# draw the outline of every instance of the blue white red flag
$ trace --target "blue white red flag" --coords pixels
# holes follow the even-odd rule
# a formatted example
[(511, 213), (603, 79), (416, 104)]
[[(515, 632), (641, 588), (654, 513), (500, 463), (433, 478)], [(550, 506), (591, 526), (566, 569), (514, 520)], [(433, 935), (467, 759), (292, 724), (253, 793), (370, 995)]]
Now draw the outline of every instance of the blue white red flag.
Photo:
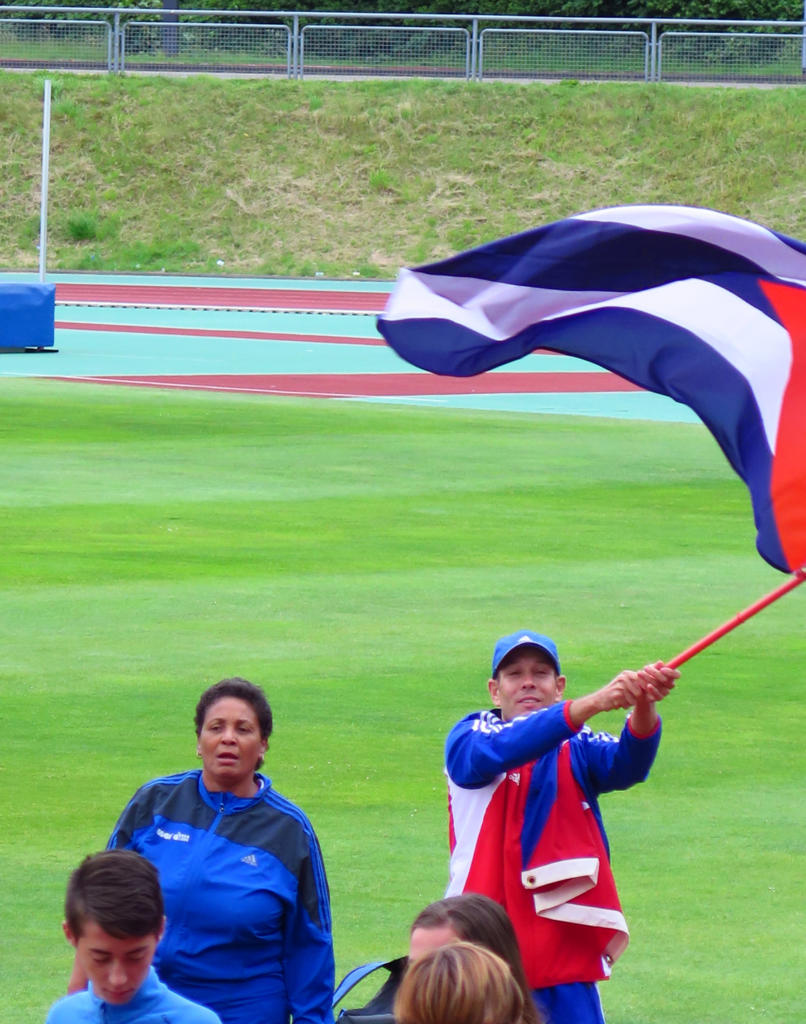
[(784, 572), (806, 565), (806, 245), (754, 223), (712, 210), (660, 205), (609, 208), (585, 213), (480, 247), (435, 264), (403, 270), (377, 327), (392, 348), (414, 365), (441, 375), (472, 376), (542, 348), (590, 360), (650, 391), (669, 396), (693, 409), (713, 434), (731, 464), (750, 489), (761, 557)]

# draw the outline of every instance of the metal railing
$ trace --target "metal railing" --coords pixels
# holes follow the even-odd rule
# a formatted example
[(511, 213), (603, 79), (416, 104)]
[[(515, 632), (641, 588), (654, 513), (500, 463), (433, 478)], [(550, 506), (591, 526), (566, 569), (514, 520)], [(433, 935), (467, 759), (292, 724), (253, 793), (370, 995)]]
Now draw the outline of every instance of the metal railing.
[(804, 35), (753, 32), (687, 32), (665, 31), (659, 38), (657, 51), (658, 77), (669, 81), (680, 80), (717, 79), (721, 82), (744, 82), (783, 83), (804, 80), (803, 57)]
[(583, 78), (632, 80), (637, 79), (649, 80), (651, 61), (651, 41), (648, 33), (641, 31), (617, 31), (587, 28), (579, 29), (548, 28), (532, 29), (505, 29), (492, 28), (481, 31), (479, 47), (479, 78), (519, 78), (526, 77), (559, 78)]
[(370, 14), (343, 12), (159, 10), (136, 8), (14, 6), (0, 7), (0, 68), (164, 73), (201, 72), (214, 74), (278, 76), (300, 79), (310, 76), (462, 78), (469, 81), (496, 79), (563, 79), (723, 82), (795, 84), (806, 81), (806, 22), (652, 19), (495, 17), (486, 15)]
[(30, 53), (36, 53), (38, 66), (47, 67), (53, 66), (75, 70), (112, 70), (114, 47), (113, 29), (110, 21), (44, 18), (26, 19), (0, 16), (0, 68), (25, 69), (31, 65)]
[(186, 71), (210, 73), (229, 73), (292, 76), (292, 41), (290, 29), (284, 24), (251, 25), (213, 22), (168, 24), (151, 21), (131, 21), (120, 27), (120, 71)]
[(372, 75), (388, 77), (471, 77), (471, 33), (465, 28), (418, 27), (333, 24), (309, 24), (302, 27), (300, 48), (299, 77), (316, 74), (332, 77), (366, 75), (371, 67)]

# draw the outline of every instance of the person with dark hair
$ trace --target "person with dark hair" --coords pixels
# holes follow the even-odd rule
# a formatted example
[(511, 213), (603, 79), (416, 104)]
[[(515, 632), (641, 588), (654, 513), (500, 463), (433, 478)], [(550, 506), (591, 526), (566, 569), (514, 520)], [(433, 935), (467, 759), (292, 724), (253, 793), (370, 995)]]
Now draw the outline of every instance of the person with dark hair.
[(506, 962), (486, 948), (472, 943), (459, 941), (431, 950), (412, 963), (403, 978), (395, 1000), (394, 1009), (396, 1024), (523, 1024), (524, 997)]
[[(494, 649), (488, 688), (494, 708), (467, 715), (451, 731), (446, 742), (446, 769), (449, 791), (451, 855), (449, 894), (481, 892), (505, 906), (514, 926), (529, 984), (540, 1012), (550, 1024), (604, 1024), (597, 982), (610, 976), (611, 967), (627, 946), (629, 935), (610, 866), (609, 849), (598, 801), (600, 794), (630, 787), (647, 779), (659, 745), (661, 726), (656, 704), (670, 693), (680, 672), (659, 662), (623, 672), (596, 691), (568, 701), (556, 646), (550, 638), (526, 629), (500, 638)], [(617, 709), (631, 710), (619, 737), (593, 731), (585, 724), (597, 714)]]
[(133, 850), (107, 850), (86, 858), (69, 878), (65, 903), (64, 935), (76, 951), (77, 960), (88, 979), (88, 989), (64, 997), (51, 1007), (45, 1024), (133, 1024), (137, 1022), (158, 1021), (162, 1024), (221, 1024), (219, 1017), (212, 1011), (172, 992), (157, 976), (151, 962), (164, 929), (163, 899), (156, 868)]
[[(166, 904), (167, 926), (154, 960), (159, 976), (176, 991), (215, 1010), (226, 1024), (331, 1024), (334, 968), (329, 891), (319, 845), (312, 826), (301, 810), (274, 790), (270, 779), (256, 771), (262, 764), (273, 726), (271, 708), (261, 688), (236, 676), (217, 683), (202, 694), (195, 710), (195, 726), (201, 769), (151, 780), (135, 793), (115, 826), (108, 846), (136, 850), (158, 867)], [(71, 979), (71, 990), (84, 982), (80, 974)]]
[[(208, 709), (221, 698), (230, 697), (239, 699), (250, 705), (254, 713), (261, 738), (267, 742), (273, 729), (273, 716), (269, 703), (261, 689), (248, 681), (239, 677), (232, 677), (210, 686), (200, 697), (195, 710), (194, 720), (196, 736), (200, 738)], [(261, 767), (263, 762), (262, 754), (257, 761), (256, 767)]]
[(453, 942), (464, 941), (479, 945), (493, 952), (507, 964), (524, 997), (522, 1017), (525, 1024), (538, 1024), (539, 1020), (525, 973), (514, 929), (506, 910), (498, 903), (483, 894), (468, 892), (432, 902), (418, 914), (411, 927), (409, 954), (409, 965), (434, 949)]

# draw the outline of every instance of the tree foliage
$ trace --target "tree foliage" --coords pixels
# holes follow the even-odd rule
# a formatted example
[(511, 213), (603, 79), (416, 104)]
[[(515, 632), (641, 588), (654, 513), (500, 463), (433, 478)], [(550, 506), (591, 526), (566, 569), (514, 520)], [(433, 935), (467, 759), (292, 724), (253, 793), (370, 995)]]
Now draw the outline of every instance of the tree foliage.
[[(576, 18), (623, 17), (660, 18), (799, 21), (803, 16), (802, 0), (300, 0), (285, 8), (301, 11), (379, 13), (444, 14), (507, 16), (564, 16)], [(184, 7), (254, 11), (270, 9), (262, 0), (185, 0)]]
[[(180, 0), (179, 9), (226, 10), (242, 12), (261, 12), (280, 9), (303, 12), (311, 11), (340, 13), (353, 12), (372, 15), (381, 13), (462, 15), (467, 16), (514, 16), (594, 18), (721, 19), (735, 21), (747, 20), (772, 21), (799, 21), (803, 19), (803, 0), (298, 0), (273, 7), (264, 0)], [(112, 0), (108, 7), (161, 9), (162, 3), (158, 0)], [(19, 0), (26, 6), (52, 7), (55, 0)], [(71, 7), (98, 7), (98, 0), (68, 0)]]

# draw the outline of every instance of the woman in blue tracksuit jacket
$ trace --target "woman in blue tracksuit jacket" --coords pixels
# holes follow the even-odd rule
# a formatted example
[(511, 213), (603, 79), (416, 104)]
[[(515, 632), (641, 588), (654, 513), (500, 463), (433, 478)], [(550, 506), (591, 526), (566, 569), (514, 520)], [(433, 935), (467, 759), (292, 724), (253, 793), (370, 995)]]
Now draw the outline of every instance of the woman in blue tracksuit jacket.
[(225, 1024), (331, 1024), (334, 967), (328, 887), (317, 838), (304, 813), (274, 790), (269, 779), (255, 770), (262, 764), (272, 726), (270, 707), (261, 689), (236, 677), (218, 683), (203, 693), (196, 710), (196, 730), (203, 769), (151, 780), (136, 792), (116, 824), (108, 846), (134, 849), (157, 866), (165, 898), (167, 928), (153, 961), (160, 978), (173, 990), (214, 1010)]

